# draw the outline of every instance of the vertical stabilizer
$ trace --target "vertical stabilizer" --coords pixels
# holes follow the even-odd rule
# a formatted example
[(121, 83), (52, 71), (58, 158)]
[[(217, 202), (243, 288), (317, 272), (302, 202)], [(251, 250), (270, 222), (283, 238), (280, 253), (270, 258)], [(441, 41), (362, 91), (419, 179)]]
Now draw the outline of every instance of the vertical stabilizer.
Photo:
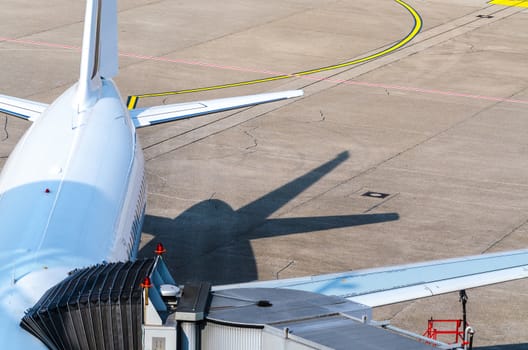
[(118, 71), (117, 30), (117, 7), (116, 0), (87, 0), (81, 59), (80, 77), (78, 87), (77, 101), (79, 113), (93, 105), (99, 97), (101, 85), (102, 85), (101, 79), (109, 79), (116, 75)]

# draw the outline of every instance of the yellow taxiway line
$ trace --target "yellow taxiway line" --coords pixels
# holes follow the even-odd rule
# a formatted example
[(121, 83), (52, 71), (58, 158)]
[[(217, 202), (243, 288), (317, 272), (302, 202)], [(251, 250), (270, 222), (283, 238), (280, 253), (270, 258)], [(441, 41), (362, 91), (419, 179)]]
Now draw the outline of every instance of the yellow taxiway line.
[(226, 84), (190, 89), (180, 90), (129, 96), (127, 103), (128, 109), (135, 109), (140, 98), (154, 97), (158, 97), (191, 93), (215, 90), (262, 83), (304, 76), (326, 71), (333, 70), (363, 63), (391, 53), (407, 44), (420, 32), (423, 23), (419, 14), (408, 4), (401, 0), (394, 0), (399, 4), (405, 8), (412, 16), (414, 20), (414, 25), (411, 31), (402, 39), (393, 45), (386, 49), (368, 56), (338, 64), (328, 66), (299, 72), (290, 74), (279, 75), (266, 78), (252, 80)]
[(528, 0), (493, 0), (489, 2), (489, 4), (500, 5), (515, 7), (523, 7), (528, 8)]

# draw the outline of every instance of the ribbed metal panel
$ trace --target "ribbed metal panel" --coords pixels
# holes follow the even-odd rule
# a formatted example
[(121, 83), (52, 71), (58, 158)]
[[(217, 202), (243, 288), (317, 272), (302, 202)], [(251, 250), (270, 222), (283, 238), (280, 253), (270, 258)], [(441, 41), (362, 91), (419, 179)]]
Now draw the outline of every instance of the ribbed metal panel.
[(144, 277), (149, 275), (155, 263), (156, 259), (147, 259), (134, 262), (103, 264), (73, 272), (69, 277), (46, 292), (36, 305), (28, 311), (21, 323), (22, 327), (40, 339), (51, 349), (98, 349), (103, 350), (142, 349), (141, 331), (142, 319), (142, 290), (140, 284)]
[(234, 327), (216, 323), (208, 322), (205, 327), (202, 333), (202, 350), (262, 350), (262, 328), (252, 328)]

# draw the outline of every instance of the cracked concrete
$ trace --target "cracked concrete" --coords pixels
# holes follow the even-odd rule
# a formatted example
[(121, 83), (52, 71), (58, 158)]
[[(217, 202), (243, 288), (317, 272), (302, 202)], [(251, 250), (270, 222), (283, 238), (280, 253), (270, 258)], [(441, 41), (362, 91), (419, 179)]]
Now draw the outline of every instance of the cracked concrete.
[(4, 125), (3, 127), (4, 135), (1, 140), (2, 142), (8, 140), (9, 138), (8, 126), (8, 122), (9, 118), (6, 116), (4, 116)]
[(253, 143), (253, 145), (248, 146), (244, 149), (254, 151), (256, 150), (254, 149), (258, 147), (258, 140), (251, 132), (256, 130), (258, 128), (256, 127), (255, 127), (250, 130), (244, 130), (244, 134), (248, 136), (251, 140)]

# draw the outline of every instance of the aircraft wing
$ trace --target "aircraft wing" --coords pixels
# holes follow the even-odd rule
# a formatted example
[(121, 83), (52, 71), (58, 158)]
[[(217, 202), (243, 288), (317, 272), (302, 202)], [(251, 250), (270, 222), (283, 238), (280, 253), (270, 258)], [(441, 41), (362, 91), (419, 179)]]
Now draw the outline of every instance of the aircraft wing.
[(152, 107), (134, 109), (129, 111), (134, 125), (138, 128), (172, 121), (180, 119), (190, 118), (207, 114), (241, 108), (264, 103), (277, 101), (290, 98), (302, 96), (303, 92), (301, 89), (281, 92), (260, 94), (237, 97), (218, 99), (194, 102), (183, 103)]
[(241, 284), (215, 287), (215, 290), (234, 288), (253, 288), (257, 287), (268, 288), (283, 288), (314, 292), (326, 295), (334, 295), (343, 297), (355, 302), (373, 307), (422, 298), (450, 292), (528, 277), (528, 250), (520, 250), (501, 253), (490, 254), (404, 265), (371, 269), (324, 275), (269, 281), (253, 282)]
[(17, 98), (4, 95), (0, 95), (0, 112), (31, 121), (35, 121), (49, 105), (46, 104), (32, 101), (24, 99)]

